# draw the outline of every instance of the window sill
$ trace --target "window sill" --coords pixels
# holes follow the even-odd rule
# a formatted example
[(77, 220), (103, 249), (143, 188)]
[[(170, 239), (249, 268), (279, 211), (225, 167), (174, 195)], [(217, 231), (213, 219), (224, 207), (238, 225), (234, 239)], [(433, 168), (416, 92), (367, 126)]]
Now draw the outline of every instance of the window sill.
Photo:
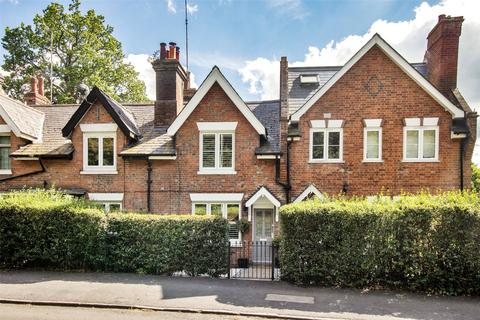
[(403, 159), (402, 162), (407, 163), (429, 163), (429, 162), (433, 163), (437, 163), (441, 162), (437, 159)]
[(242, 241), (235, 239), (230, 239), (229, 242), (230, 242), (230, 246), (233, 247), (243, 247), (243, 245)]
[(85, 175), (114, 175), (118, 174), (118, 171), (116, 170), (92, 170), (86, 169), (88, 170), (82, 170), (80, 173), (80, 174)]
[(202, 169), (197, 172), (198, 175), (235, 175), (237, 172), (231, 169), (218, 169), (208, 170)]
[(361, 162), (366, 163), (382, 163), (385, 162), (381, 159), (365, 159)]
[(0, 170), (0, 175), (11, 175), (12, 173), (12, 171), (8, 169), (3, 169), (5, 170)]
[(341, 164), (346, 162), (342, 160), (320, 160), (310, 159), (309, 162), (310, 163), (314, 164), (318, 163), (323, 164)]

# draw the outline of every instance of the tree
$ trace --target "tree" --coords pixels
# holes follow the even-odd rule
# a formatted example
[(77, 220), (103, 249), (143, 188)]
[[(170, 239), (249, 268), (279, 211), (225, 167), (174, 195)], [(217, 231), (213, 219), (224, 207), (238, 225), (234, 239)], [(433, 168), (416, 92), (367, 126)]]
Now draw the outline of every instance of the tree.
[(473, 163), (471, 164), (472, 170), (472, 189), (476, 192), (480, 192), (480, 168), (476, 165)]
[(119, 101), (139, 102), (148, 100), (145, 94), (145, 84), (138, 78), (138, 74), (131, 65), (125, 62), (121, 44), (113, 35), (113, 28), (105, 23), (104, 17), (96, 14), (94, 10), (89, 10), (83, 15), (80, 9), (80, 0), (72, 0), (67, 9), (62, 5), (53, 2), (45, 8), (42, 14), (37, 14), (33, 20), (33, 26), (22, 23), (16, 28), (6, 28), (2, 42), (3, 48), (7, 51), (2, 68), (10, 74), (5, 77), (5, 89), (12, 96), (18, 99), (23, 99), (22, 86), (28, 83), (34, 74), (42, 74), (46, 77), (45, 95), (50, 98), (50, 60), (53, 60), (53, 100), (57, 103), (70, 103), (75, 102), (75, 96), (78, 84), (85, 83), (91, 88), (94, 84)]

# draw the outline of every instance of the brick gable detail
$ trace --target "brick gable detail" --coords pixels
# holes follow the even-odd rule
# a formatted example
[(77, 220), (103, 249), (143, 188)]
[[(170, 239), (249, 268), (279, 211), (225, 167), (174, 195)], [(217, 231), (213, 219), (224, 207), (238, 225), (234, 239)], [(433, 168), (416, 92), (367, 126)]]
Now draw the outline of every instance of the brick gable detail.
[[(303, 115), (299, 123), (302, 137), (301, 141), (292, 143), (291, 152), (292, 156), (291, 165), (295, 170), (292, 179), (292, 194), (295, 199), (310, 183), (314, 183), (322, 193), (337, 194), (341, 192), (345, 184), (349, 195), (371, 195), (382, 191), (388, 194), (397, 194), (403, 191), (415, 192), (424, 189), (436, 190), (440, 188), (446, 190), (459, 188), (459, 156), (460, 139), (450, 139), (451, 115), (393, 63), (380, 49), (373, 47), (328, 91), (321, 97), (307, 113)], [(410, 117), (438, 117), (440, 130), (439, 162), (423, 163), (403, 163), (403, 119)], [(308, 163), (309, 151), (309, 120), (324, 119), (324, 113), (331, 113), (331, 118), (344, 120), (343, 136), (344, 144), (344, 164), (330, 164)], [(363, 126), (362, 119), (380, 118), (384, 119), (383, 130), (383, 163), (363, 163)], [(365, 88), (368, 81), (372, 76), (377, 78), (383, 86), (376, 96)]]

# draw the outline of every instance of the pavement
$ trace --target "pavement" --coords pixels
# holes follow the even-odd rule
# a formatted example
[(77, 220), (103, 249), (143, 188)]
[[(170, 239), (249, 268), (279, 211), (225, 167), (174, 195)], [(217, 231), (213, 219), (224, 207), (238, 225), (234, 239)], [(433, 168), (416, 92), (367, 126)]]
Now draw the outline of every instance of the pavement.
[(350, 320), (377, 319), (381, 320), (404, 319), (447, 320), (480, 319), (480, 297), (447, 297), (391, 291), (380, 291), (311, 287), (305, 288), (278, 281), (257, 281), (176, 277), (113, 273), (78, 273), (19, 271), (0, 272), (0, 303), (27, 303), (48, 306), (58, 306), (95, 307), (103, 309), (141, 309), (159, 312), (169, 311), (211, 314), (230, 316), (255, 316), (304, 319), (345, 319)]
[(233, 316), (210, 314), (159, 311), (143, 310), (126, 310), (112, 309), (78, 308), (51, 306), (19, 305), (7, 304), (0, 304), (0, 316), (2, 320), (63, 320), (67, 319), (72, 320), (147, 320), (159, 319), (164, 320), (266, 320), (265, 318)]

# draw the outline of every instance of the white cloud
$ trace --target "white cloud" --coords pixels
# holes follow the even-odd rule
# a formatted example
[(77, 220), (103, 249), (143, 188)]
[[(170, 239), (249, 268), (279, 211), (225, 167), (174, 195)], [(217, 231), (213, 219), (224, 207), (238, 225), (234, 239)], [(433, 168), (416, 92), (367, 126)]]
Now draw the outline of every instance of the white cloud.
[[(150, 55), (146, 54), (129, 54), (125, 60), (132, 65), (139, 74), (139, 79), (145, 82), (146, 88), (146, 93), (149, 99), (155, 100), (155, 73), (149, 60)], [(197, 87), (195, 80), (195, 76), (192, 72), (190, 78), (191, 83), (191, 87)]]
[(306, 11), (302, 3), (302, 0), (267, 0), (266, 2), (268, 7), (269, 7), (276, 12), (282, 15), (289, 16), (294, 19), (300, 20), (308, 15), (308, 11)]
[(279, 95), (279, 63), (276, 59), (271, 60), (262, 57), (253, 60), (246, 61), (244, 67), (238, 70), (242, 77), (242, 81), (249, 84), (249, 93), (259, 95), (263, 101), (264, 100), (276, 99)]
[(187, 10), (188, 14), (192, 15), (198, 11), (198, 6), (197, 4), (193, 4), (187, 3)]
[(167, 8), (169, 12), (175, 14), (176, 12), (176, 7), (174, 1), (175, 0), (166, 0), (167, 2)]
[[(290, 66), (313, 65), (342, 65), (366, 43), (377, 32), (407, 59), (412, 62), (421, 62), (426, 48), (426, 36), (436, 23), (440, 14), (445, 14), (454, 16), (463, 15), (465, 19), (463, 26), (460, 44), (458, 86), (470, 104), (480, 110), (480, 65), (477, 60), (480, 55), (480, 41), (477, 40), (480, 33), (480, 1), (474, 0), (443, 0), (439, 4), (431, 5), (425, 2), (419, 5), (415, 10), (415, 18), (407, 21), (392, 22), (384, 20), (378, 20), (373, 23), (367, 33), (360, 35), (351, 35), (338, 41), (332, 40), (325, 47), (321, 48), (310, 45), (303, 61), (290, 61)], [(251, 93), (256, 93), (262, 98), (278, 97), (278, 85), (272, 87), (272, 83), (278, 83), (279, 65), (277, 60), (258, 57), (256, 60), (246, 61), (239, 71), (244, 82), (248, 83)]]

